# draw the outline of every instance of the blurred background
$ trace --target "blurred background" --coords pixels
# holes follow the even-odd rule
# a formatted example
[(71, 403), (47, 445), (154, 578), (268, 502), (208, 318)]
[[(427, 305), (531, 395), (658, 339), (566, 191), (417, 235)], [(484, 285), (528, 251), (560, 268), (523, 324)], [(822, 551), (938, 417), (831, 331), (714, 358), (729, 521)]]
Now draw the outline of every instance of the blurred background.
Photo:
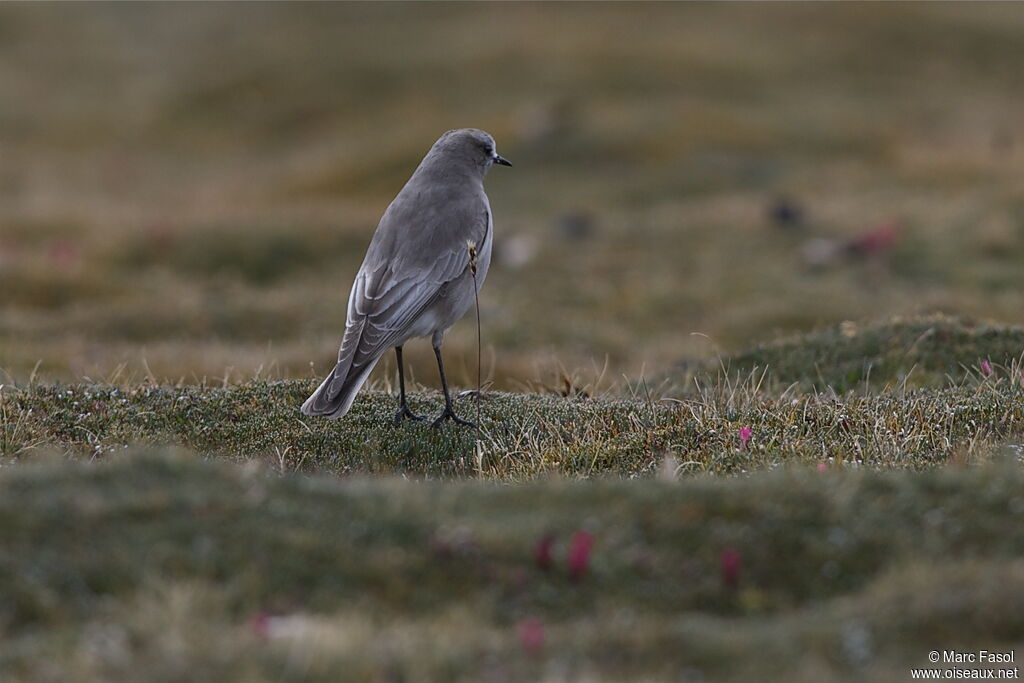
[[(1024, 39), (1024, 5), (1016, 4), (384, 4), (5, 4), (0, 7), (0, 365), (12, 379), (210, 381), (322, 375), (334, 363), (349, 287), (379, 217), (434, 140), (448, 128), (471, 126), (489, 130), (514, 169), (495, 168), (486, 182), (496, 220), (496, 258), (482, 296), (484, 368), (501, 388), (532, 386), (565, 371), (637, 377), (825, 324), (940, 311), (985, 320), (1024, 324)], [(448, 335), (448, 364), (456, 383), (475, 382), (475, 328), (468, 316)], [(417, 379), (436, 385), (432, 353), (426, 341), (406, 347)], [(390, 354), (376, 373), (394, 371)]]

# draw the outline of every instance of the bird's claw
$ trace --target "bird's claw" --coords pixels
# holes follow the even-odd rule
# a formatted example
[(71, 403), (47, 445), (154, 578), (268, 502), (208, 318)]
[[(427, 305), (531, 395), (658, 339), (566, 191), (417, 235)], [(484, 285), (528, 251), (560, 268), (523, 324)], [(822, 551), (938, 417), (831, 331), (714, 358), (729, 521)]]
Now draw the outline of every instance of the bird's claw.
[(445, 421), (450, 419), (457, 424), (476, 429), (477, 425), (470, 421), (458, 417), (450, 407), (446, 407), (442, 413), (432, 424), (432, 428), (439, 428)]
[(426, 419), (426, 416), (414, 414), (407, 405), (403, 404), (397, 411), (394, 417), (394, 422), (396, 425), (400, 424), (405, 419), (410, 419), (416, 421), (422, 421)]

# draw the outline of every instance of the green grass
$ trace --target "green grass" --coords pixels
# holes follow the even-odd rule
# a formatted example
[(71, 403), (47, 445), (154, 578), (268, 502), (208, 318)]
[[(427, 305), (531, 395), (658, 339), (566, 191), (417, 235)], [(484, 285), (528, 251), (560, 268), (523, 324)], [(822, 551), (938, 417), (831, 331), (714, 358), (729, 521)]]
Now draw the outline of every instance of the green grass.
[[(130, 444), (179, 444), (201, 453), (270, 461), (282, 470), (318, 471), (339, 474), (384, 473), (443, 478), (473, 476), (517, 481), (550, 474), (586, 478), (607, 475), (632, 477), (653, 475), (666, 457), (675, 460), (681, 473), (736, 473), (794, 463), (826, 462), (855, 467), (921, 469), (949, 462), (982, 459), (1024, 432), (1024, 383), (1019, 377), (993, 378), (972, 385), (876, 395), (793, 394), (770, 395), (751, 385), (720, 385), (683, 398), (618, 400), (521, 394), (487, 394), (480, 407), (481, 434), (449, 424), (438, 430), (416, 422), (392, 425), (395, 397), (381, 392), (362, 393), (350, 414), (340, 421), (304, 418), (297, 408), (315, 385), (309, 382), (252, 382), (223, 390), (190, 386), (124, 388), (90, 385), (39, 386), (5, 395), (4, 450), (8, 456), (30, 457), (35, 451), (50, 450), (86, 457), (106, 456)], [(442, 404), (438, 394), (416, 394), (409, 400), (415, 411), (437, 412)], [(476, 418), (476, 402), (460, 401), (462, 414)], [(753, 430), (749, 443), (742, 448), (739, 434), (742, 427)]]
[[(920, 469), (948, 463), (983, 460), (1007, 442), (1024, 440), (1024, 378), (1019, 361), (1024, 345), (1024, 332), (1015, 328), (969, 325), (949, 318), (930, 317), (839, 328), (767, 345), (721, 361), (718, 371), (708, 365), (691, 368), (654, 387), (643, 382), (609, 393), (566, 377), (555, 393), (485, 393), (483, 400), (461, 399), (458, 408), (465, 417), (480, 418), (481, 434), (449, 424), (438, 431), (420, 423), (392, 424), (396, 398), (384, 390), (363, 391), (346, 417), (338, 421), (303, 417), (298, 409), (317, 381), (252, 381), (225, 387), (85, 384), (10, 386), (0, 396), (4, 416), (0, 455), (23, 457), (47, 450), (83, 457), (101, 457), (132, 444), (175, 444), (206, 454), (269, 461), (282, 471), (397, 474), (424, 477), (478, 477), (517, 481), (553, 474), (574, 478), (651, 476), (666, 458), (675, 461), (680, 473), (737, 473), (793, 463), (828, 463), (855, 467)], [(438, 392), (415, 392), (409, 399), (415, 412), (438, 413), (443, 402)], [(739, 432), (751, 429), (750, 442), (742, 447)], [(990, 361), (991, 375), (982, 371), (981, 360)]]
[(868, 388), (939, 387), (962, 381), (967, 377), (980, 378), (987, 374), (982, 364), (987, 361), (992, 372), (1022, 380), (1024, 369), (1024, 328), (971, 322), (940, 315), (933, 315), (862, 324), (848, 322), (816, 332), (761, 345), (726, 358), (722, 362), (731, 372), (744, 373), (768, 369), (779, 384), (796, 384), (806, 389), (832, 389), (838, 392)]
[[(0, 471), (1, 670), (7, 682), (44, 680), (54, 670), (83, 682), (119, 679), (144, 670), (151, 681), (334, 681), (343, 670), (349, 678), (410, 680), (677, 679), (680, 673), (712, 680), (901, 680), (934, 649), (981, 647), (1008, 650), (1024, 636), (1022, 565), (1024, 527), (1006, 521), (1023, 513), (1024, 475), (1019, 467), (1004, 465), (913, 474), (799, 470), (738, 479), (698, 478), (679, 483), (606, 481), (584, 484), (550, 481), (512, 487), (483, 483), (441, 484), (271, 475), (264, 470), (188, 458), (124, 453), (102, 466), (54, 462)], [(575, 581), (567, 575), (566, 547), (579, 529), (595, 539), (587, 573)], [(525, 620), (539, 621), (545, 644), (535, 653), (518, 636)], [(720, 558), (727, 549), (740, 554), (737, 586), (724, 581)], [(535, 560), (535, 544), (547, 534), (554, 538), (551, 569), (545, 570)], [(253, 621), (261, 613), (275, 617), (262, 632)]]
[[(495, 262), (481, 296), (486, 372), (503, 391), (593, 366), (616, 379), (739, 353), (754, 343), (840, 324), (938, 312), (979, 320), (1024, 325), (1018, 293), (1024, 288), (1021, 117), (1024, 95), (1012, 66), (1020, 61), (1024, 11), (1013, 3), (844, 5), (648, 4), (638, 8), (618, 5), (390, 5), (261, 5), (242, 20), (228, 7), (98, 5), (62, 12), (35, 5), (0, 5), (0, 92), (0, 123), (9, 135), (0, 164), (0, 367), (24, 384), (32, 373), (42, 381), (180, 381), (307, 378), (327, 371), (340, 339), (347, 293), (376, 222), (434, 139), (453, 126), (474, 125), (492, 132), (516, 168), (494, 170), (487, 182), (495, 217)], [(475, 378), (475, 326), (464, 322), (450, 333), (446, 346), (452, 378), (465, 385)], [(901, 227), (893, 247), (866, 258), (844, 254), (842, 244), (893, 220)], [(780, 196), (801, 208), (803, 224), (780, 228), (768, 215)], [(417, 378), (435, 377), (429, 345), (410, 344), (406, 353)], [(825, 239), (840, 255), (817, 265), (806, 254)], [(584, 216), (589, 231), (565, 231), (570, 216)]]
[[(1016, 4), (363, 4), (261, 4), (241, 13), (224, 5), (0, 5), (0, 226), (0, 681), (160, 681), (439, 680), (901, 680), (935, 648), (999, 648), (1022, 641), (1021, 479), (1024, 250), (1024, 91), (1019, 86), (1024, 11)], [(303, 419), (297, 408), (335, 357), (348, 289), (377, 219), (440, 132), (466, 124), (490, 130), (515, 169), (496, 169), (487, 182), (495, 217), (495, 260), (481, 298), (484, 379), (494, 383), (479, 407), (481, 432), (391, 424), (393, 360), (386, 357), (346, 420)], [(465, 320), (445, 340), (448, 374), (460, 388), (476, 385), (476, 327)], [(418, 412), (439, 411), (434, 357), (426, 343), (405, 347)], [(591, 574), (576, 583), (565, 578), (566, 543), (582, 527), (596, 538)], [(541, 622), (548, 642), (541, 653), (525, 652), (516, 633), (529, 618)], [(718, 561), (729, 546), (743, 557), (738, 588), (723, 587)], [(556, 534), (556, 570), (535, 568), (532, 547), (547, 532)], [(850, 247), (889, 224), (895, 240), (871, 252)], [(781, 197), (800, 209), (802, 220), (782, 225), (770, 216)], [(249, 623), (260, 612), (280, 617), (263, 639)], [(459, 411), (475, 418), (478, 405), (462, 399)]]
[[(481, 431), (391, 422), (396, 399), (380, 389), (363, 392), (342, 421), (305, 418), (297, 409), (316, 381), (251, 381), (235, 385), (32, 384), (0, 390), (0, 640), (0, 677), (15, 682), (45, 680), (58, 671), (84, 682), (120, 679), (144, 669), (153, 681), (328, 681), (343, 671), (368, 680), (675, 680), (900, 681), (934, 649), (1008, 649), (1024, 635), (1021, 613), (1024, 536), (1014, 521), (1024, 510), (1024, 380), (1017, 365), (995, 360), (1019, 338), (1013, 328), (976, 328), (944, 317), (872, 324), (759, 347), (746, 355), (746, 376), (690, 367), (676, 385), (637, 385), (622, 398), (565, 379), (560, 394), (488, 392), (479, 404)], [(870, 356), (873, 341), (924, 336), (951, 343), (921, 346), (919, 362), (935, 381), (951, 358), (992, 358), (993, 372), (962, 371), (941, 385), (906, 389), (904, 357), (888, 346)], [(800, 360), (823, 355), (837, 378), (860, 357), (880, 357), (878, 375), (846, 392), (809, 389), (822, 381), (822, 367)], [(595, 538), (588, 574), (573, 581), (567, 567), (570, 539), (582, 529)], [(442, 407), (439, 393), (418, 391), (411, 396), (413, 409), (431, 414)], [(537, 565), (535, 547), (548, 534), (553, 538), (553, 567)], [(739, 584), (724, 579), (725, 552), (739, 553)], [(460, 412), (477, 419), (474, 399), (460, 400)], [(780, 364), (783, 380), (761, 368)]]

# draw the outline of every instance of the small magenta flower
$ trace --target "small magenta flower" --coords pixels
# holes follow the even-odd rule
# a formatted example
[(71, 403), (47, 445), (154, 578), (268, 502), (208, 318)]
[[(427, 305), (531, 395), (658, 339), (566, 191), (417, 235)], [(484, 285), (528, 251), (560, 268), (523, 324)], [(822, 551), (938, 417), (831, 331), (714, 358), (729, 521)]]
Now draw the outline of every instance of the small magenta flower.
[(271, 635), (271, 627), (273, 619), (267, 612), (259, 611), (252, 615), (249, 620), (249, 625), (253, 633), (258, 637), (262, 639), (268, 639)]
[(519, 623), (517, 628), (519, 641), (523, 649), (529, 654), (534, 655), (538, 654), (543, 650), (545, 643), (545, 632), (544, 627), (541, 621), (537, 619), (525, 619)]
[(740, 446), (740, 450), (746, 450), (748, 442), (749, 442), (752, 436), (752, 427), (742, 427), (739, 431)]
[(991, 376), (993, 372), (992, 366), (989, 360), (981, 360), (980, 366), (982, 371), (985, 376)]
[(54, 266), (61, 268), (68, 268), (76, 265), (79, 258), (79, 250), (75, 244), (66, 240), (57, 240), (50, 245), (49, 250), (49, 257)]
[(739, 551), (732, 548), (728, 548), (722, 551), (720, 559), (720, 567), (723, 586), (729, 589), (734, 589), (738, 587), (741, 558)]
[(546, 534), (538, 540), (534, 548), (534, 555), (535, 563), (540, 570), (547, 571), (551, 568), (553, 563), (552, 556), (552, 549), (555, 537), (551, 534)]
[(568, 560), (569, 578), (574, 581), (581, 579), (588, 572), (590, 555), (593, 543), (593, 536), (584, 530), (576, 531), (572, 538), (568, 554)]
[(820, 472), (825, 472), (829, 469), (828, 468), (827, 464), (823, 462), (819, 462), (816, 467), (817, 471)]

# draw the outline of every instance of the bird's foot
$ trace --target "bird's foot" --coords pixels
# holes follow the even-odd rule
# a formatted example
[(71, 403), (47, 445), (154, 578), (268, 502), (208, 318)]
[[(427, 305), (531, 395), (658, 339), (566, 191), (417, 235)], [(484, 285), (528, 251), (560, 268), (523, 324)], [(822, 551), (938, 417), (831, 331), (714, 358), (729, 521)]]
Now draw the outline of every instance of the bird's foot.
[(394, 422), (396, 425), (401, 424), (404, 419), (410, 419), (416, 421), (422, 421), (426, 419), (426, 416), (414, 414), (408, 406), (403, 403), (397, 411), (394, 417)]
[(456, 415), (450, 406), (446, 406), (442, 414), (431, 424), (435, 428), (440, 427), (445, 421), (450, 419), (457, 424), (476, 429), (477, 425), (470, 421), (461, 418)]

